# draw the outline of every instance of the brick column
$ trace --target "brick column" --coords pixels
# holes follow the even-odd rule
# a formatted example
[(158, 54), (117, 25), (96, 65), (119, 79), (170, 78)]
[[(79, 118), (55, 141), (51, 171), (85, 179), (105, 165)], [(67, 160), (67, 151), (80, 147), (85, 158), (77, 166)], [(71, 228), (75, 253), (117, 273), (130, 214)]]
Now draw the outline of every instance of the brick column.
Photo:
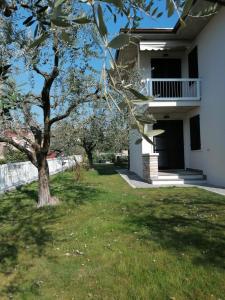
[(149, 154), (144, 154), (142, 155), (143, 171), (143, 177), (145, 181), (151, 182), (152, 179), (157, 179), (158, 177), (158, 158), (159, 154), (157, 153), (151, 153)]

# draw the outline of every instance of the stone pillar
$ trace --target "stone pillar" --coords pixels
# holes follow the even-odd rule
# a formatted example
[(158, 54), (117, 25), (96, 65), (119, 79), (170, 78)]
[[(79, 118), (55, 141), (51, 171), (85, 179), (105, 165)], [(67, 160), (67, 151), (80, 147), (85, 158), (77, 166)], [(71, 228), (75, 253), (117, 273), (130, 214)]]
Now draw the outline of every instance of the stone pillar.
[(151, 180), (159, 178), (158, 177), (158, 158), (159, 154), (157, 153), (151, 153), (149, 154), (144, 154), (142, 155), (143, 171), (143, 177), (145, 181), (151, 182)]

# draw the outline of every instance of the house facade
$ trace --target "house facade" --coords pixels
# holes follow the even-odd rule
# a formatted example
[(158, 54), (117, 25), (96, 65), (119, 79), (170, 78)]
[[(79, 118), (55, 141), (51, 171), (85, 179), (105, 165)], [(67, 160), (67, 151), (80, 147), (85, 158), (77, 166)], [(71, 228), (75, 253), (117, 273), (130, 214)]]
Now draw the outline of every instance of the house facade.
[[(137, 144), (135, 142), (140, 135), (136, 130), (130, 130), (130, 169), (144, 179), (153, 183), (160, 183), (160, 172), (171, 170), (184, 170), (193, 171), (197, 175), (202, 175), (201, 179), (207, 179), (208, 183), (220, 186), (225, 186), (225, 7), (220, 7), (216, 13), (206, 17), (197, 17), (187, 16), (185, 22), (187, 26), (181, 26), (179, 22), (173, 29), (138, 29), (132, 30), (131, 34), (139, 38), (138, 46), (131, 45), (121, 50), (118, 55), (120, 60), (136, 60), (136, 65), (142, 75), (142, 93), (148, 96), (154, 96), (154, 100), (147, 103), (157, 122), (153, 125), (155, 129), (165, 129), (164, 133), (155, 137), (153, 146), (143, 139), (141, 143)], [(203, 0), (197, 0), (191, 10), (190, 14), (194, 15), (211, 3)]]

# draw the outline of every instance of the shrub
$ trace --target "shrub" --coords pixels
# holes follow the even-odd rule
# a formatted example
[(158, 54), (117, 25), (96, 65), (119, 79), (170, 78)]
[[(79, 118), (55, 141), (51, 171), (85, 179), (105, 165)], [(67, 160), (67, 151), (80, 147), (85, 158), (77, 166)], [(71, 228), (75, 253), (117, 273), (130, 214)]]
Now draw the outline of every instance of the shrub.
[(128, 166), (128, 156), (117, 156), (114, 163), (116, 167), (117, 166), (122, 167), (124, 168), (127, 168)]
[(5, 164), (6, 164), (6, 160), (4, 159), (0, 159), (0, 165)]
[(11, 147), (7, 147), (4, 153), (5, 161), (5, 163), (9, 163), (20, 162), (27, 161), (28, 159), (25, 153), (23, 153), (17, 150), (12, 149)]
[(115, 158), (115, 157), (114, 153), (100, 153), (102, 154), (96, 155), (94, 157), (94, 161), (99, 162), (105, 162), (107, 161), (114, 162)]

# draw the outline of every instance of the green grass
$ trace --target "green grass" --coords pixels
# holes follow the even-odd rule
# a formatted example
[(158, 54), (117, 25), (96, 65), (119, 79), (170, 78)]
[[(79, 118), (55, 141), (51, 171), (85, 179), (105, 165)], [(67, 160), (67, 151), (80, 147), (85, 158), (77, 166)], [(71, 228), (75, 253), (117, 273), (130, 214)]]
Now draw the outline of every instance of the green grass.
[(10, 193), (1, 196), (0, 203), (1, 234), (0, 255), (0, 299), (73, 299), (77, 300), (94, 299), (132, 299), (136, 300), (187, 299), (225, 299), (225, 197), (195, 188), (170, 188), (133, 190), (114, 172), (113, 167), (109, 166), (85, 173), (82, 183), (75, 183), (73, 173), (68, 172), (54, 176), (51, 181), (52, 193), (61, 199), (61, 205), (57, 207), (50, 207), (37, 210), (35, 206), (36, 184), (32, 184)]

